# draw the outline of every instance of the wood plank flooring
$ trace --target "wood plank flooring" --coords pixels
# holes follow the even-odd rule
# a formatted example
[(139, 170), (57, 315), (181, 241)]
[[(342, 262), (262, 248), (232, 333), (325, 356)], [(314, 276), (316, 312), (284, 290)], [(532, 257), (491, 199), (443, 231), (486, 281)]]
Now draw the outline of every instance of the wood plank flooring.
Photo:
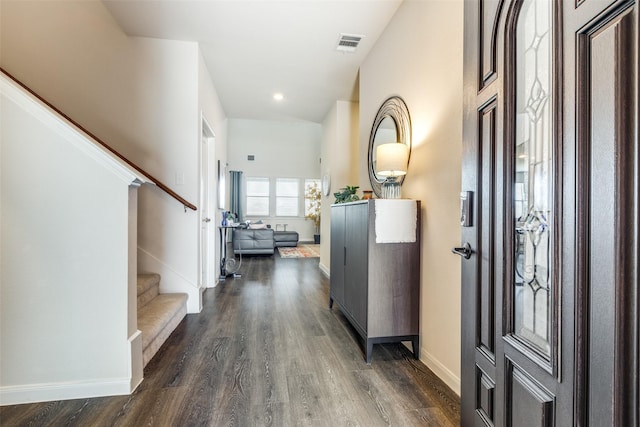
[(145, 369), (145, 380), (132, 395), (0, 407), (0, 426), (333, 426), (459, 426), (459, 398), (401, 344), (375, 345), (372, 364), (366, 365), (357, 335), (338, 308), (328, 309), (328, 281), (318, 269), (318, 258), (284, 259), (276, 254), (271, 257), (244, 257), (241, 268), (242, 278), (229, 279), (204, 293), (204, 308), (201, 313), (188, 315)]

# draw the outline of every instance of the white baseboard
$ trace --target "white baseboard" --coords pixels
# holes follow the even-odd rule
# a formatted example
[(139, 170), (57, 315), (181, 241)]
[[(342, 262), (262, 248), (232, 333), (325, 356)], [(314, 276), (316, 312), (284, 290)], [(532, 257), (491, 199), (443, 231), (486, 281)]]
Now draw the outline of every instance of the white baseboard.
[(319, 263), (319, 267), (322, 273), (328, 278), (330, 278), (330, 269), (325, 264), (321, 263)]
[(132, 392), (143, 382), (143, 367), (142, 331), (137, 330), (129, 339), (130, 347), (130, 375), (131, 373), (130, 382), (130, 392)]
[(131, 378), (115, 378), (113, 379), (103, 379), (95, 380), (57, 383), (25, 385), (15, 386), (8, 386), (0, 387), (0, 406), (28, 403), (87, 398), (121, 395), (127, 395), (131, 393)]
[(421, 349), (420, 356), (421, 361), (430, 369), (448, 386), (460, 397), (460, 378), (452, 372), (437, 359), (422, 347)]
[(143, 382), (142, 347), (142, 333), (138, 330), (129, 338), (131, 365), (130, 364), (130, 378), (112, 378), (54, 383), (11, 386), (0, 387), (0, 406), (74, 399), (99, 397), (131, 394)]
[(202, 311), (203, 307), (203, 297), (204, 293), (207, 288), (203, 287), (202, 287), (200, 288), (199, 289), (199, 297), (198, 295), (199, 304), (198, 313), (200, 313)]
[(160, 293), (184, 293), (188, 294), (187, 307), (187, 313), (200, 313), (202, 306), (201, 295), (202, 293), (197, 284), (193, 282), (153, 255), (142, 248), (138, 246), (138, 270), (141, 274), (145, 272), (152, 273), (156, 273), (161, 276), (160, 285)]

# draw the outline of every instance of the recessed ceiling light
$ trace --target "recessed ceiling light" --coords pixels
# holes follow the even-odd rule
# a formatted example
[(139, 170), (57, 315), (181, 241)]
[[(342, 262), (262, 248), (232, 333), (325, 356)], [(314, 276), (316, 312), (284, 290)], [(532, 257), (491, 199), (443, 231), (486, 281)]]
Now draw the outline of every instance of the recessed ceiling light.
[(273, 96), (273, 99), (277, 101), (282, 101), (284, 98), (283, 94), (279, 93), (275, 93)]

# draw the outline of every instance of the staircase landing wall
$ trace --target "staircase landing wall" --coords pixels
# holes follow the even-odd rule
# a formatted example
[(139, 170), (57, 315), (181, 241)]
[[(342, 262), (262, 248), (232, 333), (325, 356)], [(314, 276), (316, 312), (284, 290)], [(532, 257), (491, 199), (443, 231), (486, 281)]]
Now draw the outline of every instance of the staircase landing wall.
[(3, 78), (1, 83), (0, 154), (0, 404), (20, 403), (129, 393), (141, 380), (141, 352), (135, 319), (135, 283), (133, 299), (130, 295), (129, 281), (136, 264), (135, 224), (138, 178), (28, 96), (13, 87)]

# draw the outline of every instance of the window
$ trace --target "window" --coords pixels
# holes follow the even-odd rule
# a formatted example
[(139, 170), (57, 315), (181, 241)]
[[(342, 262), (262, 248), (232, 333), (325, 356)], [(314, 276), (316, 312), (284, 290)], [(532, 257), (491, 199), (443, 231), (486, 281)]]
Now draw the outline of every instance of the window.
[(295, 178), (276, 178), (276, 216), (298, 216), (299, 190), (299, 180)]
[(255, 177), (246, 177), (246, 216), (269, 216), (269, 198), (270, 194), (269, 183), (269, 178)]

